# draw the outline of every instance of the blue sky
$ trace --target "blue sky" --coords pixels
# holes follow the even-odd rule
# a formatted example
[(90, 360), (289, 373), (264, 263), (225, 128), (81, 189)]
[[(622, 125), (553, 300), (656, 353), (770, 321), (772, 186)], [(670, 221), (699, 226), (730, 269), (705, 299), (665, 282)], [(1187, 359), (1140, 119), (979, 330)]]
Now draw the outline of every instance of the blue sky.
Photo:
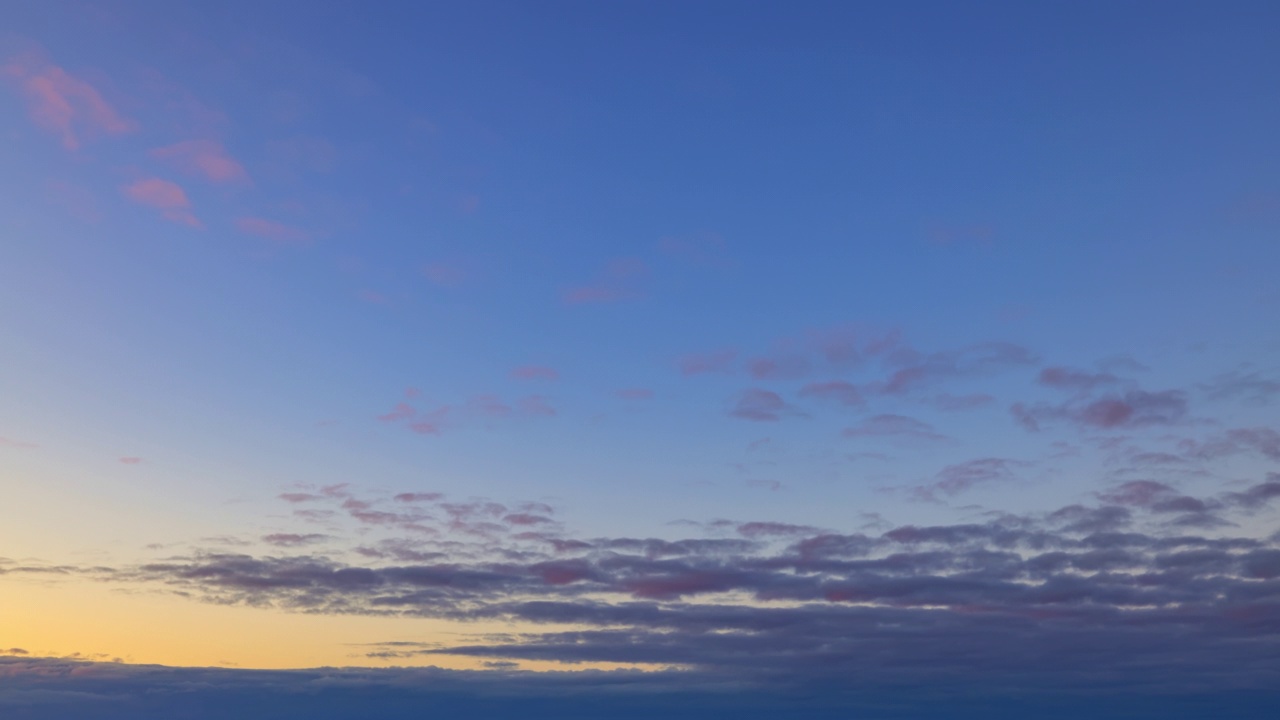
[[(0, 581), (17, 608), (0, 626), (0, 648), (12, 645), (0, 699), (37, 717), (35, 677), (110, 659), (122, 694), (210, 669), (231, 698), (259, 671), (348, 666), (366, 683), (445, 693), (416, 667), (438, 665), (467, 683), (516, 682), (531, 696), (617, 702), (577, 670), (647, 674), (642, 683), (733, 713), (712, 688), (728, 672), (767, 706), (785, 707), (799, 685), (837, 715), (857, 705), (838, 689), (855, 686), (910, 716), (958, 682), (975, 686), (974, 713), (1008, 699), (1001, 673), (1027, 668), (1040, 706), (1178, 689), (1249, 705), (1276, 680), (1280, 353), (1277, 232), (1280, 228), (1280, 55), (1272, 3), (517, 3), (57, 2), (10, 2), (0, 13), (0, 339), (0, 484), (9, 500), (1, 510)], [(1015, 636), (1061, 650), (1070, 660), (1020, 656)], [(850, 684), (865, 663), (916, 668)], [(984, 659), (966, 671), (949, 649)]]

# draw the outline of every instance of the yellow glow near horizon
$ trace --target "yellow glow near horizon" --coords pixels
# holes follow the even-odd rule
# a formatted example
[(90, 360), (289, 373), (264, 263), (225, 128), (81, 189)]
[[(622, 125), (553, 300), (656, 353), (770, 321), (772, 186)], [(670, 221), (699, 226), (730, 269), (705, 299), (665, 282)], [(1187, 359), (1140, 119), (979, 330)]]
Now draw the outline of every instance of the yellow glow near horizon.
[[(99, 582), (58, 580), (33, 582), (26, 579), (0, 578), (0, 597), (4, 597), (0, 621), (0, 648), (19, 647), (34, 656), (77, 656), (94, 660), (120, 660), (130, 663), (196, 667), (227, 667), (269, 669), (291, 669), (329, 666), (342, 667), (434, 666), (452, 669), (484, 669), (486, 659), (439, 654), (387, 659), (367, 657), (374, 643), (396, 641), (465, 645), (476, 634), (520, 632), (520, 628), (500, 622), (462, 623), (423, 618), (293, 613), (277, 609), (209, 604), (155, 591), (127, 591)], [(643, 667), (616, 663), (565, 664), (521, 661), (518, 667), (529, 670), (574, 670)]]

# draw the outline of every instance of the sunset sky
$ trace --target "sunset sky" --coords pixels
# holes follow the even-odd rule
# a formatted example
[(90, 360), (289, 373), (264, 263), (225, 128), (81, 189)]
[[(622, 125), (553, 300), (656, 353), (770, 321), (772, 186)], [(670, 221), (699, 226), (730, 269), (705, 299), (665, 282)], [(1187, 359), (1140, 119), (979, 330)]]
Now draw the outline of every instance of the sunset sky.
[(1261, 2), (445, 2), (0, 0), (0, 717), (419, 717), (423, 704), (472, 717), (1117, 717), (1273, 717), (1280, 676), (1280, 4)]

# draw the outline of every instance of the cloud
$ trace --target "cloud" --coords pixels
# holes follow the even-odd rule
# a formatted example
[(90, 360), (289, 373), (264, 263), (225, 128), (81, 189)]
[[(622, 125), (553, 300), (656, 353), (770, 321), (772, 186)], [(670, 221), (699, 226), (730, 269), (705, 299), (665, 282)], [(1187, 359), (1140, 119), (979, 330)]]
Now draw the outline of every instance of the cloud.
[(401, 493), (394, 496), (394, 501), (407, 503), (420, 502), (435, 502), (443, 499), (444, 494), (436, 492), (412, 492), (408, 493)]
[(120, 457), (118, 461), (122, 464), (131, 465), (135, 465), (140, 464), (143, 462), (142, 458), (136, 457), (127, 456), (125, 457)]
[(640, 283), (648, 275), (648, 267), (643, 261), (633, 258), (622, 258), (609, 263), (592, 284), (570, 288), (562, 294), (563, 301), (568, 305), (599, 304), (611, 303), (640, 297)]
[(407, 403), (397, 403), (388, 413), (378, 416), (378, 419), (384, 422), (397, 422), (412, 418), (416, 413), (416, 409), (411, 405)]
[(26, 101), (29, 115), (36, 125), (59, 136), (64, 148), (73, 151), (82, 147), (82, 135), (104, 134), (118, 135), (135, 131), (137, 124), (118, 113), (92, 84), (41, 58), (38, 54), (31, 53), (12, 58), (0, 67), (0, 75), (16, 81)]
[(805, 376), (809, 373), (810, 369), (808, 358), (799, 354), (791, 353), (789, 354), (780, 354), (770, 357), (753, 358), (746, 363), (747, 373), (757, 380), (770, 380), (793, 379)]
[(330, 539), (327, 535), (312, 533), (303, 534), (293, 533), (275, 533), (266, 535), (261, 538), (262, 542), (278, 547), (290, 548), (322, 543)]
[(383, 293), (374, 290), (366, 289), (360, 291), (356, 296), (363, 302), (375, 305), (390, 305), (391, 299)]
[(1014, 469), (1025, 467), (1029, 463), (1002, 458), (981, 458), (947, 466), (938, 472), (933, 482), (911, 488), (911, 495), (918, 500), (936, 501), (939, 495), (954, 496), (981, 484), (993, 482), (1007, 482), (1014, 479)]
[(1280, 381), (1273, 380), (1258, 372), (1245, 373), (1236, 371), (1218, 376), (1209, 382), (1198, 386), (1212, 400), (1230, 400), (1241, 401), (1247, 404), (1260, 406), (1269, 404), (1280, 396)]
[(497, 418), (509, 416), (513, 409), (494, 395), (479, 395), (473, 397), (468, 403), (468, 408), (484, 417)]
[(463, 269), (451, 264), (435, 262), (425, 264), (422, 268), (422, 274), (432, 283), (438, 286), (451, 288), (461, 286), (467, 279), (468, 275)]
[(1179, 443), (1179, 448), (1189, 456), (1200, 459), (1213, 459), (1248, 452), (1254, 452), (1272, 460), (1280, 461), (1280, 432), (1268, 427), (1255, 427), (1253, 428), (1234, 428), (1201, 441), (1187, 439)]
[(733, 407), (729, 412), (731, 416), (754, 421), (779, 421), (783, 415), (795, 412), (778, 394), (768, 390), (753, 388), (740, 393)]
[(886, 438), (899, 438), (929, 440), (946, 440), (946, 436), (939, 433), (929, 424), (910, 417), (894, 414), (880, 414), (869, 418), (856, 426), (846, 428), (842, 434), (849, 438), (879, 437)]
[(548, 417), (557, 415), (556, 410), (550, 405), (546, 397), (539, 395), (531, 395), (523, 398), (519, 401), (519, 407), (522, 412), (528, 415)]
[(190, 175), (197, 176), (216, 184), (229, 184), (246, 183), (250, 180), (248, 174), (240, 162), (230, 156), (219, 141), (205, 139), (185, 141), (151, 150), (149, 156), (169, 163), (181, 171)]
[(163, 216), (170, 221), (196, 228), (204, 228), (202, 224), (191, 211), (191, 204), (184, 190), (178, 184), (158, 178), (144, 178), (121, 188), (124, 195), (133, 201), (159, 210)]
[(947, 393), (941, 393), (928, 399), (927, 403), (940, 410), (949, 411), (964, 411), (986, 406), (994, 403), (995, 398), (989, 394), (978, 393), (958, 396)]
[(946, 380), (985, 375), (1008, 369), (1033, 365), (1038, 362), (1038, 357), (1027, 348), (1009, 342), (986, 342), (973, 344), (955, 351), (937, 352), (925, 355), (895, 341), (895, 348), (888, 356), (889, 362), (896, 367), (886, 379), (869, 384), (866, 389), (870, 392), (891, 395), (907, 395), (917, 390), (935, 385)]
[(551, 367), (531, 365), (516, 367), (511, 372), (511, 377), (522, 380), (542, 380), (553, 381), (558, 380), (560, 376), (557, 370)]
[(820, 383), (811, 383), (802, 387), (799, 392), (800, 397), (812, 397), (835, 402), (848, 407), (856, 407), (864, 405), (866, 401), (857, 387), (850, 383), (843, 381), (832, 381)]
[(428, 412), (415, 421), (409, 424), (409, 428), (412, 432), (422, 435), (437, 435), (441, 434), (454, 410), (451, 406), (445, 405)]
[(1016, 421), (1028, 430), (1038, 430), (1045, 421), (1062, 420), (1086, 429), (1115, 429), (1177, 424), (1186, 418), (1188, 407), (1186, 394), (1176, 390), (1153, 392), (1133, 390), (1120, 395), (1109, 395), (1099, 398), (1078, 398), (1063, 404), (1036, 403), (1030, 404), (1016, 403), (1009, 409)]
[[(638, 538), (570, 536), (537, 504), (516, 508), (486, 500), (452, 502), (428, 493), (421, 500), (442, 514), (440, 536), (417, 532), (362, 548), (358, 564), (315, 554), (277, 557), (206, 551), (109, 571), (111, 583), (167, 587), (209, 602), (274, 607), (298, 612), (412, 616), (513, 623), (514, 632), (428, 647), (397, 645), (398, 651), (512, 660), (641, 663), (687, 668), (688, 678), (717, 676), (777, 682), (913, 682), (1004, 683), (1023, 689), (1043, 683), (1115, 688), (1217, 686), (1226, 681), (1273, 688), (1280, 671), (1272, 660), (1280, 646), (1280, 537), (1196, 533), (1175, 521), (1210, 506), (1225, 512), (1271, 513), (1280, 494), (1280, 474), (1242, 490), (1208, 497), (1180, 496), (1168, 486), (1131, 483), (1100, 494), (1102, 506), (1071, 505), (1052, 512), (990, 515), (983, 522), (890, 526), (882, 533), (846, 533), (775, 521), (718, 521), (707, 526), (739, 537)], [(981, 458), (940, 470), (934, 491), (945, 494), (1008, 478), (1022, 463), (1001, 458)], [(361, 523), (391, 528), (432, 522), (430, 512), (389, 513), (338, 486), (315, 491)]]
[(713, 373), (725, 373), (730, 371), (737, 356), (737, 351), (732, 349), (725, 349), (710, 352), (687, 355), (679, 359), (678, 366), (682, 375), (689, 376)]
[(257, 217), (245, 216), (236, 219), (235, 226), (240, 232), (266, 239), (281, 245), (308, 245), (312, 240), (311, 234), (304, 230), (267, 219)]
[[(868, 641), (868, 660), (854, 667), (841, 663), (808, 680), (745, 676), (739, 672), (660, 667), (649, 670), (524, 672), (513, 668), (523, 663), (493, 655), (481, 644), (471, 650), (486, 669), (477, 671), (446, 670), (438, 667), (324, 668), (297, 670), (171, 667), (92, 661), (84, 657), (16, 657), (0, 660), (0, 706), (17, 720), (59, 720), (70, 717), (140, 720), (201, 720), (268, 715), (276, 720), (331, 720), (355, 717), (410, 718), (427, 708), (444, 717), (529, 717), (700, 720), (708, 717), (908, 720), (924, 717), (1057, 720), (1085, 716), (1098, 720), (1154, 720), (1179, 717), (1211, 717), (1226, 710), (1236, 720), (1265, 720), (1275, 709), (1266, 665), (1215, 669), (1196, 679), (1192, 674), (1223, 658), (1229, 642), (1220, 642), (1213, 657), (1177, 662), (1178, 652), (1155, 667), (1132, 668), (1108, 682), (1100, 671), (1077, 673), (1083, 654), (1102, 639), (1094, 632), (1072, 641), (1066, 628), (1048, 646), (1016, 648), (1006, 664), (1024, 661), (1005, 677), (988, 663), (989, 654), (970, 652), (970, 642), (987, 630), (975, 619), (972, 631), (961, 635), (948, 626), (934, 663), (912, 662), (924, 642), (905, 633), (895, 639), (889, 626)], [(594, 652), (603, 642), (620, 645), (635, 639), (637, 655), (660, 653), (664, 638), (613, 631), (562, 633), (546, 651), (552, 657), (573, 643)], [(434, 644), (397, 640), (361, 646), (364, 657), (394, 660), (432, 655)], [(789, 617), (796, 632), (812, 637), (839, 629), (829, 617)], [(693, 638), (720, 654), (744, 642), (733, 633), (702, 631)], [(1051, 652), (1062, 653), (1064, 672), (1051, 681), (1038, 674), (1036, 660)], [(992, 641), (1010, 643), (1025, 624), (1002, 627), (989, 619)], [(1157, 651), (1141, 630), (1123, 636), (1126, 648), (1138, 642), (1148, 652)], [(849, 643), (835, 635), (832, 649), (845, 650)], [(771, 647), (770, 660), (785, 654), (785, 646)], [(666, 646), (679, 645), (680, 638), (666, 637)], [(866, 616), (866, 622), (899, 618)]]
[(615, 395), (620, 399), (629, 400), (648, 400), (654, 398), (654, 393), (651, 389), (643, 388), (625, 388), (616, 391)]
[(30, 442), (15, 440), (3, 437), (0, 437), (0, 447), (4, 447), (16, 449), (33, 449), (38, 447), (38, 445)]
[(1047, 367), (1042, 370), (1037, 378), (1040, 385), (1053, 388), (1087, 393), (1097, 388), (1116, 385), (1121, 381), (1115, 376), (1109, 373), (1093, 373), (1061, 367)]
[(730, 258), (724, 238), (716, 233), (704, 233), (691, 235), (662, 237), (658, 244), (659, 250), (665, 254), (693, 265), (714, 268), (726, 268), (733, 264)]

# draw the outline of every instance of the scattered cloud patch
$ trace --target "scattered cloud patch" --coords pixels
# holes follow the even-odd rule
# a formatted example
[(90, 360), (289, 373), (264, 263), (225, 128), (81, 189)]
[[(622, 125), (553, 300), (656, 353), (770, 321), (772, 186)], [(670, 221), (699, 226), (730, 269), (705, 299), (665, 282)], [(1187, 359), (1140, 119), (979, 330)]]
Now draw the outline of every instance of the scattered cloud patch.
[(151, 157), (167, 162), (186, 174), (200, 177), (214, 184), (233, 184), (250, 182), (248, 173), (240, 162), (230, 156), (219, 141), (207, 140), (191, 140), (153, 149), (148, 153)]
[(605, 304), (634, 299), (641, 295), (640, 285), (648, 273), (648, 266), (642, 261), (635, 258), (622, 258), (609, 263), (593, 283), (568, 289), (562, 295), (563, 302), (570, 305)]
[(559, 372), (553, 368), (545, 366), (530, 365), (526, 365), (515, 368), (511, 372), (511, 376), (516, 379), (523, 380), (539, 380), (554, 381), (560, 378)]
[(193, 214), (190, 201), (182, 187), (170, 181), (158, 178), (145, 178), (125, 186), (122, 191), (126, 197), (137, 203), (159, 210), (163, 217), (173, 222), (195, 228), (203, 228), (203, 223)]
[(747, 420), (774, 422), (778, 421), (785, 415), (794, 413), (793, 409), (776, 393), (765, 389), (751, 388), (740, 393), (729, 413), (731, 416)]
[(64, 148), (71, 151), (78, 150), (82, 145), (84, 136), (125, 134), (137, 129), (136, 123), (117, 112), (94, 85), (33, 53), (28, 53), (10, 59), (0, 66), (0, 77), (8, 78), (17, 84), (26, 102), (29, 116), (36, 125), (58, 136)]
[(845, 429), (842, 434), (848, 438), (898, 438), (924, 440), (944, 440), (946, 436), (936, 431), (932, 425), (911, 417), (895, 414), (880, 414), (868, 418), (859, 424)]
[(236, 219), (235, 226), (240, 232), (268, 240), (279, 245), (290, 245), (299, 246), (309, 244), (313, 238), (307, 231), (275, 221), (258, 217), (245, 216)]

